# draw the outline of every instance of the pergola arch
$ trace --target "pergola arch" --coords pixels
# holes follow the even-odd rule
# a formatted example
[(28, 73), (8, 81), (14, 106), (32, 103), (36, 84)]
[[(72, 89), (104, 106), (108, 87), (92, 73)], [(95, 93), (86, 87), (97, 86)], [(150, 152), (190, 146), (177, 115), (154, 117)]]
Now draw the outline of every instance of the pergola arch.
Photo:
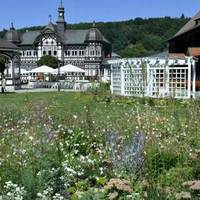
[[(7, 62), (6, 61), (7, 67), (7, 73), (5, 74), (6, 76), (7, 85), (12, 91), (15, 90), (16, 86), (20, 86), (20, 55), (18, 49), (18, 47), (12, 43), (9, 42), (5, 40), (0, 39), (0, 55), (4, 56), (6, 58)], [(0, 78), (0, 88), (1, 86), (1, 76)]]

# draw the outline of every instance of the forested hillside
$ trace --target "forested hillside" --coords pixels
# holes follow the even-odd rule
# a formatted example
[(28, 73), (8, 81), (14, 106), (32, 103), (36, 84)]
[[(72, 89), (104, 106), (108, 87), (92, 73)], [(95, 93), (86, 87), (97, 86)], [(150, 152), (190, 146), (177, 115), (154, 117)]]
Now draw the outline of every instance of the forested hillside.
[[(167, 49), (167, 44), (168, 44), (167, 40), (173, 36), (189, 19), (184, 17), (184, 14), (179, 18), (173, 18), (169, 17), (159, 18), (150, 18), (148, 19), (136, 18), (133, 20), (117, 22), (105, 22), (107, 23), (102, 22), (96, 23), (96, 25), (110, 42), (113, 44), (113, 50), (117, 53), (124, 57), (136, 57), (150, 55)], [(88, 29), (93, 25), (90, 23), (80, 23), (78, 24), (69, 24), (66, 26), (70, 29)], [(38, 27), (33, 27), (21, 29), (18, 31), (23, 32), (26, 30), (39, 30), (43, 29), (43, 26), (36, 26)], [(6, 30), (5, 30), (0, 33), (0, 38), (5, 34)]]

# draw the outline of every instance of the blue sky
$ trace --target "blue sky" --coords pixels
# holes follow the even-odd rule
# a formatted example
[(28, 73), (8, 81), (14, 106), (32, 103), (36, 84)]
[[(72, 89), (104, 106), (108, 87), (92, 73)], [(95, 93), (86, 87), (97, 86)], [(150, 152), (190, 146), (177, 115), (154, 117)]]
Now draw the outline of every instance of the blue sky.
[[(151, 17), (172, 16), (178, 17), (183, 13), (187, 16), (192, 16), (200, 10), (200, 0), (62, 0), (66, 10), (66, 21), (69, 23), (90, 22), (94, 20), (97, 21), (113, 21), (126, 20), (131, 19), (137, 17), (141, 17), (146, 18)], [(0, 30), (4, 28), (8, 29), (10, 27), (10, 23), (14, 22), (16, 28), (28, 27), (38, 25), (46, 25), (49, 20), (48, 16), (51, 14), (55, 22), (57, 18), (57, 8), (59, 4), (60, 0), (0, 0)]]

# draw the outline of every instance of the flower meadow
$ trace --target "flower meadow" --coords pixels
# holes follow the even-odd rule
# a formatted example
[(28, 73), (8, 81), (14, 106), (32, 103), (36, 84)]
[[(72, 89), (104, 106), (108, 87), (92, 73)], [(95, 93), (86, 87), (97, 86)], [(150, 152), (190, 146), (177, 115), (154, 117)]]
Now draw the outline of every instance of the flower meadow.
[(188, 199), (200, 199), (200, 143), (199, 130), (200, 102), (196, 100), (153, 99), (125, 98), (99, 95), (90, 93), (55, 93), (33, 93), (0, 95), (0, 199), (5, 200), (93, 200), (104, 200), (113, 199), (126, 200), (159, 199), (163, 200)]

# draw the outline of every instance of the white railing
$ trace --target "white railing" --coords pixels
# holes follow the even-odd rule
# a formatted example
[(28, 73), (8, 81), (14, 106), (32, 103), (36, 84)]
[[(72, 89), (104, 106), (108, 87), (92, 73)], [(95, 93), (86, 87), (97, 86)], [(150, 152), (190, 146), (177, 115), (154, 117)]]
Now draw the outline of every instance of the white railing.
[(58, 89), (58, 86), (60, 86), (60, 89), (83, 91), (87, 90), (88, 88), (92, 87), (92, 83), (91, 83), (88, 81), (67, 81), (53, 82), (37, 81), (29, 81), (28, 86), (29, 89), (45, 88), (50, 89)]

